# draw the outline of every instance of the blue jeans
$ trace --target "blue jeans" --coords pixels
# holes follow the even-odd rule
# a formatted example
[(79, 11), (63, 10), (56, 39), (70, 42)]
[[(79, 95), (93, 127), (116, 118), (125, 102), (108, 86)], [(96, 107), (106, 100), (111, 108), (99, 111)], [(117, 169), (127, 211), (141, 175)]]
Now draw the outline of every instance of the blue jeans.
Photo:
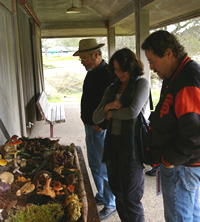
[(97, 192), (96, 198), (103, 201), (104, 206), (108, 208), (114, 208), (115, 206), (115, 198), (111, 191), (110, 186), (109, 188), (108, 180), (106, 164), (102, 162), (103, 151), (105, 134), (106, 134), (106, 130), (100, 131), (98, 131), (94, 130), (92, 125), (85, 125), (86, 141), (87, 151), (87, 155), (89, 164), (98, 193)]
[(163, 196), (164, 206), (165, 218), (166, 222), (199, 222), (200, 220), (199, 195), (200, 173), (200, 167), (186, 167), (182, 165), (169, 169), (161, 164), (160, 168), (161, 172), (161, 180)]

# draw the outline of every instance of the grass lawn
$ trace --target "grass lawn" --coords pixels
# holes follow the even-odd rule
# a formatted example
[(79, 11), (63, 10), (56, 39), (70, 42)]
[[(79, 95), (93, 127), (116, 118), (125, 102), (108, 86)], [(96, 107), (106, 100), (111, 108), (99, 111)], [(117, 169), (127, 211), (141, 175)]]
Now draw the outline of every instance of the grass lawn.
[(43, 61), (44, 69), (55, 68), (59, 68), (60, 61), (61, 62), (65, 62), (65, 63), (74, 61), (78, 61), (80, 59), (77, 57), (75, 57), (71, 55), (63, 55), (57, 56), (59, 55), (55, 56), (57, 55), (51, 55), (47, 57), (43, 56)]
[[(52, 55), (48, 57), (43, 57), (43, 64), (44, 70), (47, 69), (55, 69), (55, 74), (50, 76), (45, 77), (45, 85), (48, 84), (50, 85), (52, 92), (48, 95), (47, 93), (47, 95), (49, 102), (53, 103), (70, 102), (80, 102), (82, 93), (82, 85), (84, 80), (85, 74), (81, 73), (80, 69), (77, 68), (79, 67), (83, 68), (79, 61), (79, 57), (74, 57), (71, 55), (67, 56), (67, 55), (63, 56), (59, 55)], [(155, 107), (159, 100), (160, 94), (160, 90), (158, 89), (151, 89), (153, 103)], [(62, 68), (61, 72), (58, 68)], [(69, 67), (72, 66), (71, 68)]]

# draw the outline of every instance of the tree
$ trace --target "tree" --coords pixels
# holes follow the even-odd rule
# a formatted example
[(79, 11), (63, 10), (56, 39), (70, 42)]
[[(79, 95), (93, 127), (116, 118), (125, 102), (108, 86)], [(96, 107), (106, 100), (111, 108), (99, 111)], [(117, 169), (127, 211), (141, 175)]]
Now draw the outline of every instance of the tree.
[[(196, 56), (200, 56), (200, 17), (194, 19), (190, 19), (186, 21), (163, 27), (155, 30), (151, 30), (151, 32), (153, 32), (159, 30), (167, 30), (172, 33), (176, 35), (184, 47), (189, 56), (193, 57)], [(79, 41), (83, 38), (61, 38), (59, 39), (42, 39), (42, 45), (45, 50), (45, 53), (47, 53), (48, 48), (52, 47), (57, 46), (63, 47), (67, 49), (70, 49), (70, 47), (74, 47), (74, 50), (78, 49), (79, 43)], [(130, 49), (135, 52), (135, 36), (116, 36), (115, 40), (116, 44), (116, 50), (126, 47)], [(108, 63), (108, 56), (107, 37), (96, 37), (98, 43), (103, 43), (106, 45), (105, 46), (101, 48), (102, 52), (102, 56)], [(151, 83), (152, 87), (159, 88), (161, 84), (161, 80), (159, 78), (156, 74), (152, 72), (151, 77)], [(199, 61), (200, 63), (200, 58)]]
[(56, 46), (56, 39), (42, 39), (42, 47), (45, 51), (45, 55), (47, 58), (47, 53), (49, 48)]
[[(159, 30), (166, 30), (174, 34), (178, 38), (181, 43), (185, 48), (185, 50), (188, 54), (189, 56), (194, 57), (200, 55), (200, 17), (192, 19), (191, 19), (171, 25), (154, 30), (150, 31), (153, 32)], [(157, 83), (160, 80), (158, 76), (152, 73), (151, 76), (151, 81), (152, 85)], [(199, 61), (200, 63), (200, 58)]]

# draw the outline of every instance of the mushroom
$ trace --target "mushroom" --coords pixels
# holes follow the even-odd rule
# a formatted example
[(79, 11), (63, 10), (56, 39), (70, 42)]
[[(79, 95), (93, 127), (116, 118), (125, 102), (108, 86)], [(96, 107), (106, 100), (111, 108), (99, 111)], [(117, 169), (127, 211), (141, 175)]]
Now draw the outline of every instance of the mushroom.
[(81, 202), (79, 202), (79, 199), (77, 195), (73, 193), (72, 194), (68, 196), (65, 200), (65, 205), (67, 209), (66, 208), (67, 212), (67, 215), (70, 221), (76, 221), (80, 218), (81, 214), (81, 210), (82, 206), (83, 206)]
[(14, 155), (14, 166), (17, 167), (18, 167), (17, 162), (17, 153), (21, 151), (19, 150), (13, 150), (15, 151), (10, 151), (9, 154)]
[(24, 184), (21, 188), (22, 189), (20, 189), (23, 194), (26, 190), (31, 184), (31, 182), (28, 182)]
[(18, 151), (17, 150), (17, 146), (23, 142), (20, 140), (13, 140), (15, 141), (10, 141), (8, 144), (8, 146), (14, 146), (14, 150)]
[(57, 181), (52, 181), (55, 182), (51, 185), (54, 187), (61, 187), (61, 182)]
[(45, 170), (41, 170), (43, 171), (40, 171), (34, 176), (33, 181), (35, 184), (37, 180), (40, 182), (45, 181), (47, 181), (45, 180), (51, 178), (52, 174), (51, 176), (51, 173)]
[(56, 196), (55, 191), (50, 189), (50, 183), (52, 178), (48, 178), (50, 179), (46, 179), (46, 184), (45, 189), (44, 189), (41, 191), (37, 192), (37, 194), (42, 195), (46, 195), (52, 197), (50, 198), (55, 198)]
[(0, 177), (1, 181), (7, 183), (12, 184), (14, 180), (14, 175), (12, 173), (8, 172), (4, 172), (0, 174)]
[(62, 171), (64, 168), (64, 166), (59, 166), (55, 168), (54, 167), (54, 171), (60, 175), (60, 176), (64, 178), (64, 177), (65, 176), (61, 175)]
[(0, 220), (3, 221), (5, 219), (2, 217), (2, 213), (4, 209), (0, 209)]
[(56, 194), (56, 195), (60, 196), (58, 195), (64, 195), (65, 193), (66, 192), (61, 192), (57, 191)]
[(29, 178), (26, 179), (24, 176), (18, 176), (17, 180), (14, 181), (17, 182), (28, 182), (32, 180)]
[(82, 174), (82, 172), (78, 169), (68, 169), (68, 171), (75, 172)]
[(21, 167), (26, 167), (26, 159), (22, 158), (20, 164)]
[(66, 193), (64, 192), (59, 192), (62, 190), (64, 190), (62, 189), (66, 187), (66, 185), (65, 184), (61, 184), (61, 182), (57, 181), (52, 181), (55, 183), (52, 184), (53, 188), (51, 188), (55, 191), (56, 195), (63, 195)]
[(1, 193), (8, 191), (11, 187), (12, 186), (8, 183), (1, 183), (0, 188), (0, 193)]
[(13, 171), (13, 173), (17, 173), (16, 172), (22, 175), (24, 174), (19, 170), (20, 167), (15, 164), (16, 167), (15, 168)]
[(7, 152), (9, 149), (9, 143), (13, 141), (17, 140), (18, 136), (17, 135), (13, 135), (5, 144), (4, 146), (4, 150)]
[(31, 192), (35, 189), (35, 185), (30, 182), (25, 183), (19, 190), (17, 190), (16, 194), (17, 196), (21, 196), (21, 194), (27, 194)]
[(7, 161), (3, 159), (0, 159), (0, 165), (2, 166), (6, 166), (7, 165)]
[(39, 180), (37, 180), (36, 183), (35, 187), (36, 185), (36, 189), (41, 186), (42, 186), (39, 182)]
[(10, 155), (14, 155), (14, 158), (17, 158), (17, 155), (18, 151), (16, 150), (12, 151), (9, 152)]
[(71, 185), (75, 183), (76, 183), (75, 177), (73, 173), (68, 175), (67, 176), (65, 179), (67, 185)]
[(68, 156), (68, 163), (70, 163), (73, 167), (74, 160), (74, 156), (70, 156), (69, 158)]
[(52, 188), (54, 191), (58, 191), (63, 190), (63, 187), (54, 187)]
[(31, 192), (35, 189), (35, 185), (31, 183), (31, 185), (23, 192), (26, 194), (30, 193)]
[(58, 181), (54, 181), (54, 184), (52, 186), (54, 187), (52, 189), (55, 191), (60, 192), (58, 191), (63, 190), (62, 184)]
[(74, 191), (75, 187), (74, 186), (70, 184), (70, 185), (67, 186), (67, 188), (72, 194)]
[(11, 138), (11, 140), (17, 140), (18, 136), (17, 135), (13, 135)]

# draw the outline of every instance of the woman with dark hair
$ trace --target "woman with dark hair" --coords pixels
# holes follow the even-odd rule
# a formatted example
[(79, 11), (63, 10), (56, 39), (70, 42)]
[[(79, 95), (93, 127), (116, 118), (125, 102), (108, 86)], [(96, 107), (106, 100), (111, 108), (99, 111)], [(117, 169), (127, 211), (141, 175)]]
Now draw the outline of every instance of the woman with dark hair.
[(116, 207), (121, 221), (126, 222), (144, 222), (144, 212), (141, 200), (144, 190), (144, 176), (143, 165), (138, 156), (137, 148), (137, 143), (134, 138), (135, 137), (134, 128), (137, 117), (141, 111), (144, 113), (146, 106), (148, 102), (150, 89), (148, 80), (139, 76), (143, 76), (143, 64), (139, 58), (130, 50), (124, 47), (123, 49), (116, 51), (110, 60), (109, 65), (112, 72), (117, 78), (117, 81), (112, 85), (107, 88), (101, 102), (93, 114), (93, 120), (96, 125), (106, 119), (108, 120), (107, 130), (104, 145), (103, 161), (105, 161), (107, 166), (109, 184), (112, 191), (116, 198)]

